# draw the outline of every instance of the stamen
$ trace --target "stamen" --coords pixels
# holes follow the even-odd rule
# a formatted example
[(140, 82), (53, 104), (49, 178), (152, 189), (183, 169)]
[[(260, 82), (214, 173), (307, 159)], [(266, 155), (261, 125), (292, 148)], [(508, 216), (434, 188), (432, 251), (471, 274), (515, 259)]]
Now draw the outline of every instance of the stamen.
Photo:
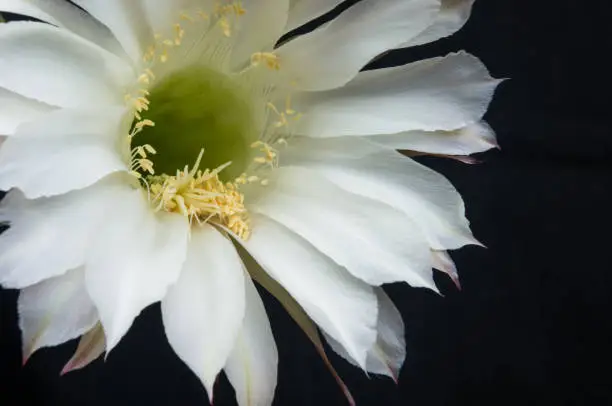
[(280, 59), (276, 54), (267, 52), (258, 52), (251, 55), (251, 66), (257, 66), (261, 64), (261, 62), (265, 62), (266, 65), (269, 69), (278, 71), (280, 68)]
[(183, 171), (177, 171), (176, 176), (163, 175), (158, 177), (149, 177), (151, 191), (153, 194), (152, 203), (156, 205), (156, 210), (162, 210), (181, 214), (188, 218), (191, 224), (194, 219), (200, 224), (208, 222), (226, 227), (232, 231), (241, 238), (247, 239), (250, 233), (249, 220), (244, 204), (244, 197), (238, 190), (238, 181), (225, 183), (221, 182), (218, 175), (222, 171), (229, 166), (231, 161), (212, 170), (202, 171), (198, 169), (204, 153), (204, 149), (202, 149), (190, 171), (187, 166)]

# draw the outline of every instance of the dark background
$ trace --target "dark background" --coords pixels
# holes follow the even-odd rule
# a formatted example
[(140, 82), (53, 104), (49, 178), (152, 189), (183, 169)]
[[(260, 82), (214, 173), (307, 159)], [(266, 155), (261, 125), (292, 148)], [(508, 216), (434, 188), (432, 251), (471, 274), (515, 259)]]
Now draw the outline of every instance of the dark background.
[[(397, 386), (390, 379), (366, 376), (337, 357), (331, 356), (359, 405), (612, 405), (610, 362), (612, 271), (610, 252), (612, 169), (612, 95), (610, 54), (612, 50), (612, 8), (607, 0), (477, 0), (472, 19), (465, 28), (451, 38), (412, 50), (394, 52), (377, 62), (377, 66), (394, 65), (465, 49), (481, 58), (495, 77), (512, 78), (501, 85), (486, 117), (498, 134), (501, 150), (481, 155), (482, 164), (473, 167), (452, 161), (428, 158), (421, 161), (448, 176), (464, 196), (475, 234), (489, 249), (470, 247), (452, 254), (458, 265), (464, 288), (461, 293), (441, 274), (437, 275), (444, 298), (427, 291), (396, 284), (387, 289), (405, 318), (408, 355)], [(41, 351), (22, 369), (14, 291), (0, 291), (1, 319), (0, 342), (0, 405), (206, 405), (205, 393), (196, 377), (174, 356), (163, 335), (158, 306), (146, 310), (105, 364), (101, 359), (84, 370), (60, 378), (58, 374), (76, 343)], [(280, 354), (279, 379), (274, 405), (345, 405), (344, 398), (308, 340), (272, 298), (265, 296)], [(227, 380), (220, 379), (215, 405), (233, 405), (235, 399)]]

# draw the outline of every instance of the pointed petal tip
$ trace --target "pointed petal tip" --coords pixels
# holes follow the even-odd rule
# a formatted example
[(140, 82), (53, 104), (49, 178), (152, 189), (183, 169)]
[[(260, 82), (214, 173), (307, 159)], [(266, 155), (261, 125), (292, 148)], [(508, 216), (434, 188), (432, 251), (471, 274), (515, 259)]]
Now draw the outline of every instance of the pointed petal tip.
[(74, 366), (72, 360), (70, 360), (63, 368), (60, 372), (59, 376), (63, 376), (70, 372), (74, 370)]
[(455, 285), (458, 290), (461, 291), (462, 291), (462, 286), (460, 281), (458, 275), (449, 275), (449, 276)]

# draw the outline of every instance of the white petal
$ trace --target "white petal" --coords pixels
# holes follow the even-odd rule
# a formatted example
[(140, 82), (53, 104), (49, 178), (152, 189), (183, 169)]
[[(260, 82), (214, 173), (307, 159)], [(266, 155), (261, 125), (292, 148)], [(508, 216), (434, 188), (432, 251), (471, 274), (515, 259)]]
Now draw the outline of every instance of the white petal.
[(288, 32), (303, 25), (312, 20), (323, 15), (332, 10), (341, 3), (344, 1), (342, 0), (293, 0), (291, 3), (291, 7), (289, 13), (289, 18), (284, 32)]
[(350, 406), (355, 406), (354, 400), (348, 388), (337, 372), (327, 356), (317, 327), (296, 300), (279, 283), (269, 276), (253, 258), (245, 252), (239, 252), (242, 258), (250, 276), (278, 300), (285, 309), (311, 341), (322, 360), (346, 397)]
[(0, 0), (0, 11), (4, 11), (27, 16), (35, 18), (66, 29), (118, 55), (122, 55), (121, 48), (117, 41), (106, 27), (83, 11), (77, 7), (64, 0)]
[(106, 176), (114, 172), (130, 170), (120, 154), (117, 145), (123, 131), (127, 132), (126, 123), (123, 118), (127, 112), (122, 108), (108, 108), (88, 111), (64, 110), (57, 110), (41, 117), (40, 119), (22, 124), (16, 131), (15, 136), (8, 139), (0, 151), (0, 189), (7, 190), (16, 186), (29, 198), (57, 195), (89, 186)]
[(0, 86), (19, 94), (51, 105), (63, 107), (88, 107), (94, 104), (98, 106), (114, 104), (124, 105), (125, 86), (133, 79), (133, 74), (129, 66), (116, 56), (65, 30), (46, 24), (31, 22), (13, 22), (0, 25)]
[(344, 267), (356, 277), (372, 285), (404, 281), (413, 286), (436, 289), (431, 270), (431, 260), (428, 242), (415, 223), (403, 213), (376, 201), (346, 192), (315, 171), (298, 168), (280, 168), (274, 181), (274, 187), (269, 188), (263, 197), (254, 203), (248, 210), (261, 213), (279, 222), (308, 241), (320, 251)]
[(234, 347), (227, 360), (224, 370), (236, 393), (237, 402), (239, 406), (269, 406), (272, 402), (277, 382), (277, 372), (278, 356), (277, 349), (265, 308), (253, 283), (250, 278), (246, 276), (245, 281), (246, 306), (242, 327), (235, 342)]
[[(404, 331), (404, 324), (401, 315), (396, 307), (388, 296), (380, 287), (374, 290), (377, 295), (379, 311), (377, 326), (377, 341), (368, 353), (366, 363), (366, 368), (368, 372), (389, 376), (397, 382), (406, 354)], [(326, 339), (335, 352), (352, 364), (357, 366), (357, 364), (334, 339), (326, 335)]]
[(485, 122), (479, 122), (457, 130), (432, 132), (422, 131), (411, 131), (397, 134), (383, 135), (379, 135), (368, 137), (370, 141), (399, 150), (407, 150), (423, 152), (431, 154), (460, 155), (468, 155), (485, 151), (498, 146), (494, 132)]
[(371, 287), (355, 278), (318, 251), (307, 242), (281, 225), (260, 215), (254, 214), (252, 218), (252, 234), (248, 241), (239, 240), (257, 262), (297, 300), (311, 318), (324, 330), (343, 345), (351, 355), (363, 366), (367, 351), (375, 341), (375, 326), (377, 313), (376, 298)]
[(352, 79), (368, 62), (381, 53), (397, 46), (421, 32), (429, 25), (439, 8), (439, 0), (364, 0), (349, 8), (328, 25), (289, 42), (278, 49), (277, 53), (281, 61), (281, 73), (286, 75), (300, 90), (323, 90), (342, 86)]
[(141, 59), (147, 47), (153, 44), (153, 33), (151, 28), (147, 21), (145, 9), (142, 0), (72, 0), (78, 5), (84, 9), (91, 15), (108, 27), (128, 55), (135, 61), (141, 62)]
[(98, 310), (105, 333), (109, 352), (114, 347), (130, 327), (135, 317), (146, 307), (162, 299), (165, 295), (168, 288), (177, 281), (186, 255), (189, 226), (187, 219), (179, 215), (168, 213), (154, 213), (142, 191), (126, 188), (114, 191), (112, 197), (116, 203), (111, 212), (111, 219), (99, 231), (92, 245), (92, 251), (86, 261), (86, 282), (88, 291)]
[(18, 300), (19, 323), (22, 333), (23, 353), (25, 360), (39, 348), (58, 345), (82, 335), (93, 327), (97, 321), (97, 313), (84, 287), (84, 272), (82, 268), (69, 271), (61, 276), (49, 279), (21, 291)]
[(177, 24), (186, 24), (185, 27), (188, 27), (190, 23), (185, 21), (181, 16), (183, 14), (192, 18), (197, 11), (208, 12), (212, 7), (212, 0), (182, 0), (160, 1), (141, 1), (142, 6), (147, 17), (152, 31), (156, 34), (160, 34), (165, 38), (172, 38), (176, 35), (174, 25)]
[(61, 371), (61, 375), (77, 370), (82, 369), (100, 357), (105, 351), (106, 347), (106, 343), (102, 327), (98, 322), (89, 332), (81, 337), (77, 348), (74, 354)]
[(499, 81), (492, 79), (483, 64), (476, 58), (466, 53), (457, 53), (443, 57), (426, 60), (398, 67), (362, 72), (345, 87), (325, 92), (306, 93), (296, 98), (296, 107), (303, 115), (297, 124), (297, 133), (314, 137), (330, 137), (356, 135), (391, 134), (407, 131), (418, 130), (433, 131), (442, 130), (447, 131), (461, 128), (482, 119)]
[(45, 113), (52, 111), (53, 107), (48, 105), (22, 96), (3, 88), (0, 88), (0, 134), (5, 135), (13, 135), (16, 129), (21, 123), (32, 120)]
[(468, 20), (475, 0), (442, 0), (442, 6), (433, 23), (433, 24), (415, 38), (401, 45), (400, 47), (407, 47), (420, 45), (432, 42), (451, 35), (463, 27)]
[(243, 0), (242, 4), (246, 11), (244, 15), (240, 17), (238, 21), (239, 27), (232, 52), (232, 60), (231, 65), (235, 67), (241, 66), (248, 61), (253, 53), (262, 51), (267, 52), (271, 51), (273, 47), (282, 34), (287, 21), (289, 6), (289, 0)]
[(60, 196), (35, 200), (26, 200), (20, 192), (16, 191), (11, 192), (4, 198), (0, 207), (0, 222), (10, 223), (10, 228), (0, 235), (0, 284), (10, 288), (22, 288), (39, 282), (45, 279), (60, 275), (70, 269), (76, 268), (84, 264), (86, 254), (91, 244), (93, 235), (97, 232), (108, 209), (118, 203), (110, 198), (116, 185), (105, 181), (84, 190)]
[(165, 331), (170, 344), (179, 357), (187, 364), (203, 383), (212, 402), (214, 384), (218, 374), (224, 366), (233, 347), (241, 327), (245, 312), (245, 276), (242, 262), (232, 243), (212, 226), (205, 225), (192, 230), (187, 257), (177, 283), (171, 287), (162, 302), (162, 313)]
[(320, 140), (294, 138), (290, 147), (283, 152), (283, 164), (315, 168), (339, 186), (353, 193), (383, 202), (403, 212), (416, 222), (425, 234), (432, 248), (440, 250), (458, 248), (467, 244), (479, 244), (473, 237), (469, 228), (469, 223), (465, 217), (465, 207), (460, 195), (446, 178), (432, 170), (396, 152), (356, 138), (340, 138)]
[(451, 279), (457, 288), (461, 291), (461, 285), (458, 273), (457, 268), (453, 260), (450, 256), (447, 251), (432, 251), (433, 266), (434, 268), (446, 273)]

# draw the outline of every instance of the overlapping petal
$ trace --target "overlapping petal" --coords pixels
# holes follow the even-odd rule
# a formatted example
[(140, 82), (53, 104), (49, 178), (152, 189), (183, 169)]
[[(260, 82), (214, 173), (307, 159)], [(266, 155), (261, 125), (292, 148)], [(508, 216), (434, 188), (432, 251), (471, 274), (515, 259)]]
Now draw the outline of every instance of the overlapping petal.
[(348, 270), (356, 277), (372, 285), (401, 281), (405, 281), (414, 286), (435, 289), (427, 240), (418, 227), (409, 217), (385, 204), (347, 192), (334, 184), (317, 172), (301, 168), (280, 168), (277, 172), (272, 190), (250, 207), (252, 211), (261, 213), (279, 222), (307, 240), (320, 251)]
[(0, 88), (0, 135), (9, 136), (13, 134), (19, 125), (25, 122), (30, 121), (40, 116), (53, 110), (52, 106), (25, 97), (3, 88)]
[(376, 297), (371, 287), (355, 278), (317, 250), (309, 243), (283, 226), (263, 216), (255, 214), (252, 219), (252, 227), (253, 233), (247, 241), (240, 241), (259, 264), (297, 300), (307, 313), (322, 329), (339, 342), (360, 365), (364, 366), (367, 352), (376, 339), (375, 325), (377, 314)]
[(15, 135), (5, 141), (0, 152), (0, 189), (7, 190), (13, 187), (19, 188), (29, 198), (58, 195), (89, 186), (111, 173), (129, 170), (128, 164), (118, 152), (118, 145), (122, 135), (128, 133), (130, 123), (124, 120), (126, 109), (118, 107), (85, 111), (61, 109), (42, 116), (37, 120), (24, 123), (17, 128)]
[(325, 14), (330, 11), (343, 2), (343, 0), (291, 0), (289, 12), (289, 17), (285, 28), (285, 32), (288, 32), (305, 24), (312, 20)]
[(277, 349), (265, 308), (251, 279), (247, 276), (244, 283), (246, 304), (244, 318), (241, 329), (234, 343), (234, 347), (227, 360), (224, 370), (236, 393), (237, 402), (239, 406), (264, 406), (272, 403), (277, 382), (277, 372), (278, 356)]
[(154, 33), (150, 24), (147, 18), (147, 5), (152, 6), (154, 2), (147, 0), (74, 0), (74, 3), (81, 7), (108, 28), (123, 48), (126, 54), (135, 62), (140, 63), (146, 49), (153, 43)]
[(475, 0), (442, 0), (442, 5), (431, 26), (430, 26), (416, 37), (399, 46), (402, 47), (407, 47), (420, 45), (432, 42), (451, 35), (463, 27), (469, 18)]
[(333, 139), (319, 140), (303, 138), (294, 140), (283, 156), (283, 165), (308, 167), (315, 169), (342, 188), (356, 194), (380, 201), (403, 212), (418, 224), (432, 248), (440, 250), (458, 248), (467, 244), (479, 244), (472, 235), (465, 214), (465, 207), (461, 196), (446, 178), (432, 170), (394, 151), (357, 138), (338, 137)]
[(147, 306), (162, 299), (170, 286), (177, 281), (186, 256), (189, 225), (187, 218), (169, 213), (155, 213), (150, 209), (149, 204), (142, 190), (125, 187), (106, 192), (116, 204), (112, 209), (112, 221), (106, 223), (98, 232), (90, 247), (86, 262), (86, 283), (87, 289), (98, 310), (101, 322), (105, 332), (108, 352), (114, 347), (128, 330), (136, 316)]
[(362, 72), (344, 87), (324, 92), (313, 92), (300, 95), (296, 100), (297, 109), (304, 115), (297, 125), (296, 132), (311, 137), (327, 137), (388, 134), (417, 130), (428, 131), (447, 131), (456, 130), (474, 123), (482, 118), (497, 86), (500, 82), (492, 78), (485, 67), (476, 57), (462, 52), (442, 57), (430, 59), (398, 67)]
[(131, 67), (115, 55), (68, 31), (51, 25), (33, 22), (13, 22), (0, 25), (0, 66), (0, 86), (23, 96), (55, 106), (71, 108), (83, 108), (93, 105), (123, 105), (125, 89), (135, 77)]
[(381, 53), (395, 47), (417, 35), (429, 25), (439, 8), (439, 0), (364, 0), (352, 6), (329, 24), (313, 32), (295, 39), (280, 47), (277, 52), (282, 64), (281, 72), (300, 90), (325, 90), (339, 87), (350, 81), (368, 62)]
[(93, 242), (93, 237), (99, 230), (105, 214), (117, 202), (113, 201), (114, 189), (120, 186), (110, 180), (83, 190), (51, 198), (28, 200), (18, 191), (11, 191), (0, 203), (0, 222), (9, 224), (10, 228), (0, 235), (0, 282), (3, 286), (13, 288), (22, 288), (62, 274), (69, 270), (82, 266)]
[(412, 131), (395, 134), (386, 134), (367, 137), (371, 141), (398, 150), (404, 150), (417, 151), (432, 154), (440, 154), (460, 156), (470, 155), (476, 153), (482, 152), (498, 146), (495, 134), (489, 125), (483, 122), (478, 122), (460, 129), (451, 131)]
[(84, 287), (84, 268), (77, 268), (57, 277), (51, 278), (22, 290), (19, 296), (18, 302), (19, 324), (22, 332), (23, 354), (25, 360), (39, 348), (58, 345), (70, 340), (76, 338), (90, 330), (97, 322), (97, 313)]
[(108, 50), (109, 51), (118, 55), (122, 55), (123, 53), (119, 44), (108, 28), (79, 8), (64, 0), (0, 0), (0, 11), (13, 13), (35, 18), (42, 21), (61, 27)]
[(218, 374), (226, 363), (228, 357), (233, 348), (245, 316), (245, 276), (242, 262), (230, 240), (224, 236), (211, 226), (205, 225), (201, 228), (192, 230), (186, 259), (178, 281), (169, 290), (162, 302), (162, 314), (166, 335), (170, 344), (179, 357), (190, 367), (203, 383), (212, 402), (214, 384)]
[[(375, 289), (378, 301), (379, 312), (377, 324), (377, 339), (375, 343), (368, 353), (366, 361), (366, 370), (372, 373), (389, 376), (397, 382), (406, 354), (404, 331), (404, 324), (401, 315), (399, 311), (385, 292), (380, 288)], [(326, 335), (326, 339), (334, 351), (353, 365), (358, 366), (356, 362), (346, 352), (334, 339)]]

